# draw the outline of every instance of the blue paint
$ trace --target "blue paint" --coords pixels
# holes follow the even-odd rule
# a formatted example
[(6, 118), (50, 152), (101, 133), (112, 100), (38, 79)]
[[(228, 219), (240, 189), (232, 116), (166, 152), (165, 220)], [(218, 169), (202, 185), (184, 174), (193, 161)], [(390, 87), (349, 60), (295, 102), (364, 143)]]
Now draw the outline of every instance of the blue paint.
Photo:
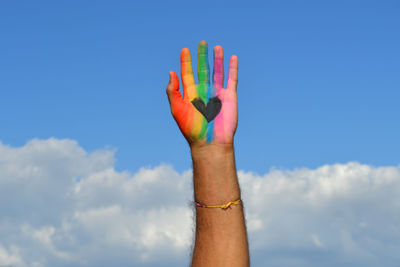
[(214, 121), (212, 121), (208, 123), (207, 133), (207, 137), (206, 141), (208, 145), (212, 140), (213, 142), (214, 136)]
[[(208, 122), (207, 137), (206, 141), (207, 143), (208, 144), (214, 140), (214, 120), (210, 122)], [(207, 92), (207, 101), (211, 98), (215, 96), (215, 90), (214, 86), (209, 86)], [(213, 72), (213, 77), (214, 75), (214, 70)]]

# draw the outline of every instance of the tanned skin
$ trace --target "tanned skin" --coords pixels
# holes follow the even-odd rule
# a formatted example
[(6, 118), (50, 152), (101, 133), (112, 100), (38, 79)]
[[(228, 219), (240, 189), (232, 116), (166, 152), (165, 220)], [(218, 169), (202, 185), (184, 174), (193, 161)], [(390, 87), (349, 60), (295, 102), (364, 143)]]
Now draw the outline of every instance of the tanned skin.
[[(232, 56), (230, 60), (227, 87), (224, 89), (223, 51), (221, 46), (215, 46), (214, 51), (214, 67), (213, 86), (209, 82), (208, 53), (208, 44), (203, 40), (199, 45), (199, 63), (198, 68), (199, 84), (195, 85), (193, 74), (190, 53), (187, 47), (183, 49), (181, 55), (181, 71), (183, 86), (183, 98), (179, 90), (179, 80), (176, 72), (170, 71), (170, 80), (166, 91), (171, 105), (171, 112), (185, 138), (189, 143), (193, 165), (193, 173), (194, 195), (195, 201), (207, 205), (222, 205), (241, 198), (235, 163), (234, 143), (233, 139), (237, 126), (237, 102), (238, 60), (237, 56)], [(192, 267), (245, 267), (250, 265), (248, 243), (242, 203), (230, 206), (228, 209), (196, 207), (196, 232), (192, 263)], [(195, 98), (202, 94), (202, 90), (211, 90), (222, 101), (222, 109), (215, 119), (215, 124), (208, 123), (190, 102)], [(194, 125), (203, 125), (203, 127), (197, 127)], [(204, 132), (209, 136), (205, 137)]]

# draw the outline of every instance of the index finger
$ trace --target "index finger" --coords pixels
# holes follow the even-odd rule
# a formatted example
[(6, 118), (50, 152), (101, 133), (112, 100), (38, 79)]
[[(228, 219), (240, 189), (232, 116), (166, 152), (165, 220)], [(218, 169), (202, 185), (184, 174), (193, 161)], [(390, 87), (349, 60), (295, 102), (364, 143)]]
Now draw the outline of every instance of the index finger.
[(183, 48), (181, 52), (181, 74), (183, 86), (183, 94), (184, 99), (192, 99), (196, 97), (197, 97), (196, 89), (193, 72), (191, 58), (190, 52), (188, 48)]

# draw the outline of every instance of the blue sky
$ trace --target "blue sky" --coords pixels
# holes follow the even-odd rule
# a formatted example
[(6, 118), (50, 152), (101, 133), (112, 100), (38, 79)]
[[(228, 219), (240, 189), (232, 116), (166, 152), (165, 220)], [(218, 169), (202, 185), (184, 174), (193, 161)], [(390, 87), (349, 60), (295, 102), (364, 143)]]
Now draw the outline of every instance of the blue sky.
[(3, 143), (20, 146), (33, 138), (73, 138), (86, 149), (91, 150), (106, 146), (117, 149), (117, 168), (135, 170), (144, 165), (156, 165), (162, 162), (170, 163), (181, 171), (191, 166), (187, 146), (170, 115), (165, 90), (169, 70), (179, 71), (179, 54), (182, 47), (189, 47), (195, 60), (199, 40), (208, 40), (210, 48), (218, 44), (225, 48), (225, 65), (229, 56), (235, 54), (239, 55), (239, 126), (236, 137), (237, 160), (239, 168), (262, 172), (272, 167), (285, 168), (314, 167), (327, 163), (346, 162), (354, 160), (373, 165), (390, 165), (398, 162), (400, 127), (398, 123), (400, 88), (400, 36), (398, 32), (400, 25), (400, 4), (396, 1), (266, 1), (247, 2), (131, 1), (80, 1), (56, 2), (52, 1), (2, 2), (0, 10), (1, 41), (0, 46), (0, 107), (1, 139)]
[(192, 199), (190, 153), (187, 145), (171, 116), (165, 90), (170, 69), (179, 72), (180, 51), (184, 46), (190, 49), (195, 67), (198, 41), (207, 40), (210, 46), (223, 45), (226, 65), (231, 54), (239, 56), (239, 124), (235, 142), (237, 164), (246, 214), (253, 266), (395, 266), (399, 264), (400, 235), (398, 205), (400, 201), (399, 123), (400, 107), (400, 1), (280, 1), (1, 1), (0, 9), (0, 263), (19, 267), (78, 266), (182, 266), (188, 263), (192, 241), (192, 213), (187, 203)]

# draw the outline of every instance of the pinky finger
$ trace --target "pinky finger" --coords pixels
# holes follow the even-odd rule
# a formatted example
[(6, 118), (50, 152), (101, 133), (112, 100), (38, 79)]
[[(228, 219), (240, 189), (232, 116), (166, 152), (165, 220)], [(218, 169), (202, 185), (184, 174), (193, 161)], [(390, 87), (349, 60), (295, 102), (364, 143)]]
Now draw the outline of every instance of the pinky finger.
[(227, 85), (227, 89), (232, 89), (236, 90), (238, 81), (238, 57), (234, 55), (230, 59), (229, 65), (229, 69)]

